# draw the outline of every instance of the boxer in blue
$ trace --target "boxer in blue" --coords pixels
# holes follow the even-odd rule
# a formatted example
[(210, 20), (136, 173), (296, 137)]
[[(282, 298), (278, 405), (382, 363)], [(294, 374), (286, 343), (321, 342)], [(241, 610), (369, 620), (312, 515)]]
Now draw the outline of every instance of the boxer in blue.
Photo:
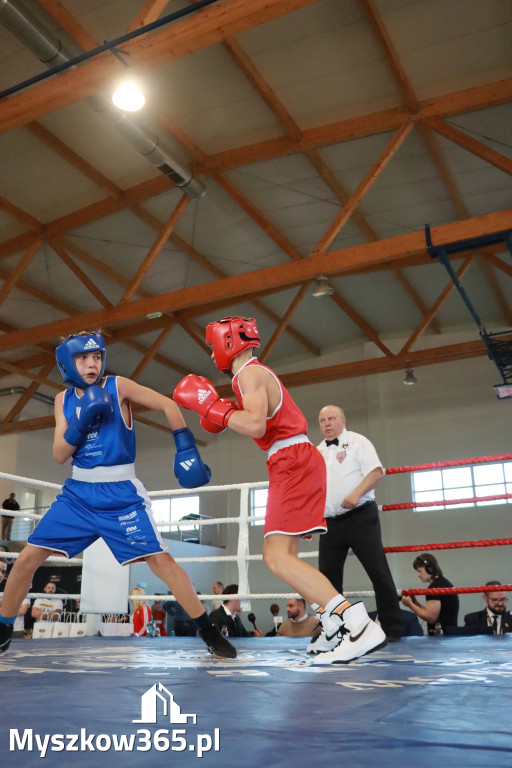
[(6, 651), (10, 643), (14, 621), (21, 603), (27, 593), (34, 573), (53, 552), (72, 558), (100, 537), (104, 539), (120, 564), (146, 561), (153, 572), (166, 583), (178, 601), (196, 623), (199, 633), (214, 656), (221, 658), (236, 658), (236, 650), (210, 621), (186, 572), (172, 558), (154, 523), (147, 491), (135, 475), (135, 437), (131, 408), (131, 403), (164, 413), (173, 432), (176, 448), (174, 471), (181, 487), (192, 488), (207, 484), (211, 478), (211, 471), (202, 461), (192, 435), (175, 401), (121, 376), (105, 376), (106, 348), (102, 334), (82, 332), (63, 341), (56, 350), (57, 362), (67, 388), (55, 397), (55, 426), (53, 457), (60, 465), (72, 458), (72, 476), (66, 480), (61, 493), (36, 527), (12, 568), (5, 588), (0, 617), (0, 652)]

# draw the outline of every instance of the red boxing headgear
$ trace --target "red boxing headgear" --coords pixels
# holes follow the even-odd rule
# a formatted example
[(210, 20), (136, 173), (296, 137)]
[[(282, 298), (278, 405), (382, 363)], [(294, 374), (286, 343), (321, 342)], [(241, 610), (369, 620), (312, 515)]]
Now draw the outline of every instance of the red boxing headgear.
[(260, 340), (255, 319), (232, 316), (209, 324), (206, 329), (206, 342), (212, 346), (216, 365), (221, 372), (231, 373), (231, 362), (236, 356), (246, 349), (260, 346)]

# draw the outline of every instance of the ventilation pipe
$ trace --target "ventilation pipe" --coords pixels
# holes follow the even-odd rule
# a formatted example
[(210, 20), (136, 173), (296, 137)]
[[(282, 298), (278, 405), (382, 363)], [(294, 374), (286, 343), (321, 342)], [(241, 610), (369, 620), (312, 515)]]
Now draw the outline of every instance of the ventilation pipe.
[[(136, 119), (118, 110), (104, 94), (97, 94), (85, 100), (103, 118), (113, 124), (129, 143), (161, 172), (193, 199), (201, 198), (206, 192), (203, 184), (188, 167), (176, 159), (159, 141), (158, 137)], [(19, 0), (0, 0), (0, 22), (50, 69), (71, 59), (72, 55), (66, 51), (61, 41), (54, 37), (32, 13), (22, 6)]]
[[(0, 397), (3, 397), (17, 394), (22, 395), (26, 392), (26, 388), (19, 386), (13, 386), (0, 389)], [(36, 400), (45, 404), (52, 407), (54, 406), (54, 398), (35, 391), (32, 395), (32, 399)]]

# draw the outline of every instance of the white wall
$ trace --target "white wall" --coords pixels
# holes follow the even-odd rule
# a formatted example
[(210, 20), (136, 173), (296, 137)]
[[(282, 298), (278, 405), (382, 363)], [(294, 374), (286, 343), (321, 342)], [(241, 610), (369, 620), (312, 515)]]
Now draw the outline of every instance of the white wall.
[[(403, 372), (356, 378), (291, 389), (292, 395), (309, 419), (310, 437), (316, 444), (321, 438), (317, 422), (318, 409), (329, 402), (345, 408), (349, 428), (367, 435), (374, 442), (384, 464), (390, 466), (496, 454), (511, 450), (512, 400), (498, 401), (491, 386), (500, 380), (495, 367), (486, 357), (417, 368), (418, 386), (407, 387), (402, 384)], [(512, 505), (495, 506), (439, 512), (386, 512), (382, 514), (384, 544), (409, 544), (502, 537), (510, 535)], [(253, 442), (229, 431), (215, 437), (202, 431), (195, 416), (187, 412), (186, 417), (196, 435), (209, 444), (201, 450), (204, 460), (212, 467), (214, 484), (266, 480), (265, 457)], [(437, 554), (446, 576), (457, 585), (482, 584), (491, 579), (512, 582), (509, 546), (490, 549), (467, 549), (444, 551)], [(69, 467), (58, 467), (51, 458), (51, 433), (46, 431), (1, 438), (0, 453), (3, 466), (11, 466), (14, 455), (16, 473), (59, 482), (69, 473)], [(178, 487), (172, 471), (174, 445), (164, 433), (137, 425), (138, 474), (149, 490)], [(409, 475), (398, 475), (384, 479), (377, 490), (379, 503), (404, 502), (411, 499)], [(420, 586), (411, 565), (415, 554), (390, 555), (391, 568), (398, 588)], [(233, 492), (222, 496), (205, 493), (202, 511), (217, 516), (236, 515), (238, 508), (238, 494)], [(347, 350), (333, 351), (316, 361), (317, 368), (358, 359), (376, 357), (375, 347), (371, 343)], [(249, 572), (252, 592), (289, 591), (288, 587), (273, 576), (260, 564), (251, 564)], [(345, 580), (346, 591), (372, 588), (355, 558), (349, 558)], [(272, 628), (268, 601), (253, 601), (252, 607), (263, 629)], [(481, 595), (461, 596), (460, 621), (466, 612), (481, 608)], [(223, 565), (217, 577), (225, 583), (237, 581), (236, 565)], [(259, 527), (251, 532), (250, 549), (252, 553), (261, 552), (262, 531)], [(475, 338), (475, 331), (442, 338), (448, 344)], [(231, 552), (235, 551), (236, 526), (228, 526), (226, 533)], [(302, 360), (281, 368), (274, 364), (278, 372), (291, 371), (303, 366)], [(440, 345), (439, 337), (431, 336), (424, 344)], [(403, 340), (392, 340), (391, 348), (397, 352)], [(317, 542), (300, 546), (316, 549)], [(285, 601), (278, 601), (283, 613)]]

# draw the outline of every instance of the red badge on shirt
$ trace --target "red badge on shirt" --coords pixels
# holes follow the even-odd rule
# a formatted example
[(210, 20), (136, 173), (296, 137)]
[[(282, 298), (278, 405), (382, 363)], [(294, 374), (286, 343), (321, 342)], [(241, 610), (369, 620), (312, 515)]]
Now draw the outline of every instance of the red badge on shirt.
[(336, 458), (339, 463), (342, 463), (346, 457), (347, 453), (347, 451), (345, 450), (341, 450), (343, 451), (339, 451), (336, 455)]

